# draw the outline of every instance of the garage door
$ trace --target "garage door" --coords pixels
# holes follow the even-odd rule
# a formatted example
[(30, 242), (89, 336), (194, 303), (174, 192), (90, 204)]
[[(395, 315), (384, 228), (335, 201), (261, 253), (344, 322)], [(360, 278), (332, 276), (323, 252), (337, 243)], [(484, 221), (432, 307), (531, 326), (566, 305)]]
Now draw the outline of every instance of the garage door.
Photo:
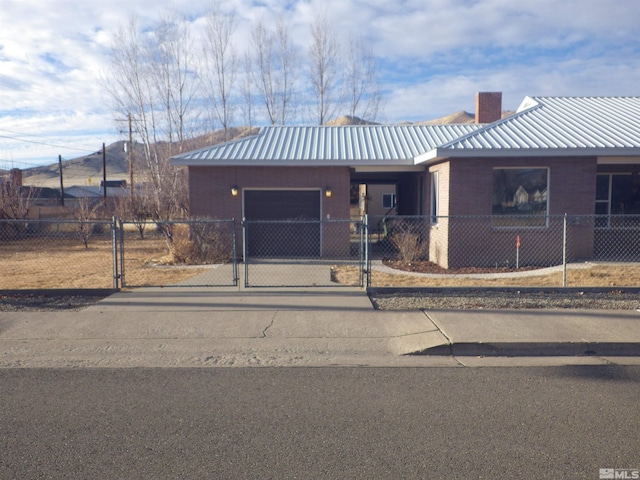
[(244, 215), (247, 222), (246, 238), (248, 254), (254, 257), (312, 257), (320, 255), (320, 212), (321, 192), (317, 190), (244, 190)]

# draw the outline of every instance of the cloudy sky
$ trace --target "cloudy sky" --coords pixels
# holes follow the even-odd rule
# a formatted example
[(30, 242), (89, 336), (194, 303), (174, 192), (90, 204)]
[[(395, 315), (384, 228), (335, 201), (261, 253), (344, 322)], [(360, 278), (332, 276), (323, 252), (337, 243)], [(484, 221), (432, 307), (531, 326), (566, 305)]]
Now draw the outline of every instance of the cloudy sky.
[[(385, 98), (384, 121), (389, 123), (428, 120), (461, 110), (473, 112), (476, 91), (503, 91), (503, 109), (516, 109), (525, 95), (640, 95), (640, 9), (637, 0), (254, 0), (227, 0), (226, 5), (235, 7), (239, 20), (236, 43), (240, 52), (248, 47), (247, 39), (251, 23), (261, 14), (267, 21), (282, 17), (289, 25), (297, 43), (304, 52), (310, 43), (309, 25), (317, 9), (324, 8), (338, 36), (345, 41), (352, 34), (366, 39), (373, 46)], [(196, 29), (203, 24), (203, 15), (211, 6), (211, 0), (192, 0), (183, 3), (160, 0), (0, 0), (0, 168), (21, 167), (55, 162), (59, 153), (67, 159), (99, 150), (102, 144), (121, 139), (100, 83), (100, 75), (108, 67), (112, 35), (134, 14), (142, 28), (149, 28), (172, 8), (190, 20)]]

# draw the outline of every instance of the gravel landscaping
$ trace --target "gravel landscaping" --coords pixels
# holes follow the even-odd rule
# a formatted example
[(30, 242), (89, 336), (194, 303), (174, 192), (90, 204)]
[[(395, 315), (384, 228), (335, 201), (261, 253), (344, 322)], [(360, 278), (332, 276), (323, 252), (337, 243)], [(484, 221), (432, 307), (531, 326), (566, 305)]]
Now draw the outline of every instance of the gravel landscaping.
[[(621, 290), (525, 290), (493, 289), (430, 289), (422, 291), (413, 289), (393, 291), (382, 289), (372, 291), (370, 297), (375, 308), (381, 310), (428, 310), (483, 309), (588, 309), (611, 310), (633, 310), (640, 309), (640, 294), (638, 290), (629, 289)], [(0, 312), (49, 311), (77, 311), (94, 304), (110, 294), (106, 292), (72, 292), (12, 293), (0, 294)]]
[(640, 293), (636, 290), (603, 290), (599, 291), (589, 290), (504, 290), (482, 289), (457, 289), (453, 291), (448, 290), (436, 291), (403, 291), (385, 293), (374, 291), (371, 296), (372, 302), (377, 309), (386, 310), (489, 309), (590, 309), (613, 310), (633, 310), (640, 309)]
[(48, 311), (79, 311), (86, 307), (94, 304), (100, 300), (107, 297), (110, 293), (86, 293), (82, 292), (76, 293), (58, 293), (54, 292), (38, 293), (26, 293), (0, 293), (0, 312)]

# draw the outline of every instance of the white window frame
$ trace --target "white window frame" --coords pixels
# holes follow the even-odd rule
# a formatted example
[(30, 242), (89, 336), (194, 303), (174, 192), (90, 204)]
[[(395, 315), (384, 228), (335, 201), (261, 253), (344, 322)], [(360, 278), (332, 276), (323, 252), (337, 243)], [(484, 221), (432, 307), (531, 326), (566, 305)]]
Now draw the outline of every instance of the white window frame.
[[(382, 208), (385, 209), (390, 209), (396, 206), (396, 194), (394, 193), (383, 193), (382, 196)], [(388, 197), (391, 201), (389, 206), (385, 205), (385, 197)]]
[(439, 204), (439, 174), (438, 170), (430, 173), (430, 224), (437, 224), (440, 211)]

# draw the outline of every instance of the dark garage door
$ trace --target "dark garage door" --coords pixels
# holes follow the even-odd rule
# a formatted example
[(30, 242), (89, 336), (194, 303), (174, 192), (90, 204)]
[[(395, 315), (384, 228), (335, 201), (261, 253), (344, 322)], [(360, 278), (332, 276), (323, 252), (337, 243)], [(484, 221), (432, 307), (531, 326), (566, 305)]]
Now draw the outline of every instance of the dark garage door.
[(293, 190), (245, 190), (244, 195), (244, 212), (247, 223), (247, 240), (248, 255), (256, 257), (316, 257), (320, 255), (320, 191), (316, 190), (307, 191)]

